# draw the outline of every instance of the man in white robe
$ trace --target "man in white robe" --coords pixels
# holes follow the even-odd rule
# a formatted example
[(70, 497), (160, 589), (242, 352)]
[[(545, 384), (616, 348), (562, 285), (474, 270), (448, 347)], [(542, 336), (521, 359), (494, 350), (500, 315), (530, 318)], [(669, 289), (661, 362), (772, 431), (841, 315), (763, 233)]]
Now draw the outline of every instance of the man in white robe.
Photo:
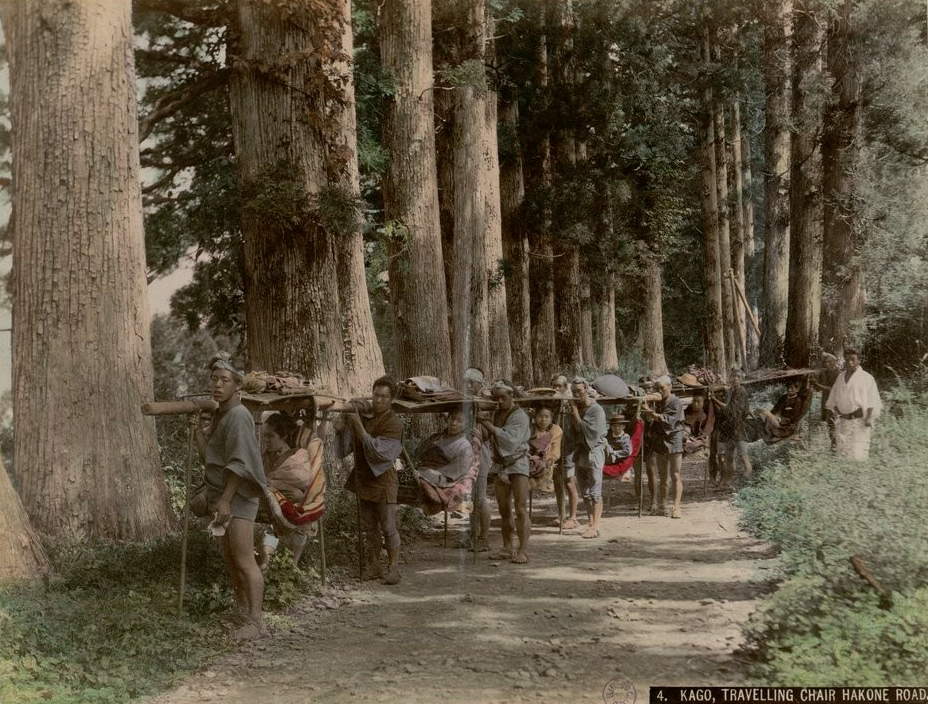
[(835, 415), (836, 429), (836, 451), (840, 456), (857, 461), (863, 461), (868, 458), (872, 425), (881, 412), (882, 404), (876, 383), (872, 375), (860, 368), (859, 353), (853, 349), (846, 349), (844, 353), (845, 361), (845, 370), (837, 378), (829, 394), (825, 407)]

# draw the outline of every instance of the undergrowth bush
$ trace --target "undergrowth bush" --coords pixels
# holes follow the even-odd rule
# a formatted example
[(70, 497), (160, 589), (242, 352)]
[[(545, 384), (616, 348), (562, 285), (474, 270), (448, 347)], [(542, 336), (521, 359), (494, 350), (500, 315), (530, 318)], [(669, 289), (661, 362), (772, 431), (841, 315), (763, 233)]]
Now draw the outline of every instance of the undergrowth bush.
[[(890, 404), (875, 425), (869, 461), (857, 463), (841, 459), (830, 453), (824, 424), (818, 424), (805, 439), (805, 447), (779, 448), (777, 457), (768, 457), (758, 479), (738, 494), (746, 528), (781, 547), (779, 565), (785, 581), (754, 615), (748, 626), (748, 647), (756, 657), (755, 676), (766, 683), (782, 685), (903, 685), (924, 682), (928, 674), (928, 521), (924, 520), (928, 496), (928, 412), (922, 403), (906, 401)], [(887, 596), (883, 596), (854, 570), (849, 558), (858, 556)]]

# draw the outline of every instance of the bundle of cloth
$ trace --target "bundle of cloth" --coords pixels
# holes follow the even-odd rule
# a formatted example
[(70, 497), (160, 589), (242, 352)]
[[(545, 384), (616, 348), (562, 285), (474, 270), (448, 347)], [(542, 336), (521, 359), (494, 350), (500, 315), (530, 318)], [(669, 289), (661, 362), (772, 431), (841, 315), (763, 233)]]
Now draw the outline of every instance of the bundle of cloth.
[(265, 371), (252, 371), (245, 375), (242, 387), (243, 392), (252, 394), (263, 393), (289, 393), (310, 392), (314, 390), (312, 384), (299, 374), (286, 371), (281, 371), (271, 374)]
[(449, 435), (444, 431), (432, 435), (421, 443), (416, 452), (419, 490), (422, 510), (427, 515), (434, 515), (442, 511), (454, 511), (471, 495), (473, 484), (478, 474), (481, 443), (478, 438), (470, 437), (465, 433)]
[(326, 478), (322, 467), (323, 441), (318, 438), (312, 438), (306, 447), (298, 446), (276, 457), (265, 456), (268, 496), (269, 519), (278, 530), (300, 532), (312, 537), (316, 532), (316, 523), (325, 513)]
[(404, 380), (400, 385), (398, 398), (415, 402), (456, 400), (462, 398), (462, 394), (458, 391), (450, 388), (443, 384), (437, 377), (429, 376), (416, 376)]

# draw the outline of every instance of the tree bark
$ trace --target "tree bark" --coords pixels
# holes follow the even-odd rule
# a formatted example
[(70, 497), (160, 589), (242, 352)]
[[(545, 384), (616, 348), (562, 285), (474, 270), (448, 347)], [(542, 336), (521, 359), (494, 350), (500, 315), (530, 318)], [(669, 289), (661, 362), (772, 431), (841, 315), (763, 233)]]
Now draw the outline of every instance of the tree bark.
[[(726, 369), (726, 360), (723, 321), (721, 266), (719, 250), (718, 199), (714, 143), (713, 101), (711, 88), (706, 77), (699, 128), (700, 153), (702, 170), (701, 175), (703, 222), (704, 273), (706, 306), (705, 326), (706, 332), (706, 363), (711, 369), (724, 373)], [(702, 39), (704, 63), (707, 67), (711, 59), (708, 31), (704, 26)]]
[(583, 363), (588, 366), (595, 366), (595, 360), (593, 338), (593, 321), (592, 296), (589, 275), (585, 270), (581, 274), (580, 296), (581, 304), (581, 347)]
[[(561, 369), (576, 371), (583, 365), (581, 281), (579, 245), (559, 238), (554, 248), (555, 256), (554, 279), (557, 292), (557, 353)], [(553, 48), (552, 59), (553, 80), (560, 95), (571, 96), (574, 79), (574, 70), (572, 58), (574, 21), (572, 0), (558, 0), (555, 6), (555, 19), (558, 26), (557, 35), (559, 39)], [(571, 128), (562, 127), (552, 133), (551, 146), (552, 161), (555, 175), (560, 178), (571, 175), (577, 164), (577, 140)], [(558, 108), (565, 111), (572, 111), (572, 106), (561, 103)]]
[(713, 106), (715, 162), (718, 206), (720, 274), (722, 278), (722, 306), (726, 359), (732, 363), (736, 361), (734, 306), (731, 287), (727, 283), (728, 272), (732, 265), (728, 183), (728, 168), (726, 150), (726, 130), (724, 112), (724, 106), (721, 101), (715, 100)]
[(766, 228), (764, 258), (764, 276), (761, 363), (770, 366), (779, 366), (782, 361), (783, 343), (786, 327), (788, 288), (790, 233), (789, 224), (789, 181), (790, 159), (789, 124), (790, 77), (789, 39), (791, 31), (792, 0), (772, 0), (766, 4), (764, 44), (764, 74), (766, 87), (765, 178), (765, 210)]
[(650, 374), (657, 375), (667, 374), (668, 370), (665, 358), (663, 338), (662, 305), (662, 269), (657, 255), (652, 253), (644, 263), (644, 274), (641, 279), (642, 289), (643, 310), (639, 323), (639, 336), (644, 359)]
[(10, 63), (13, 170), (12, 202), (13, 262), (13, 383), (16, 473), (23, 503), (38, 531), (81, 539), (145, 540), (162, 534), (174, 525), (161, 470), (153, 420), (140, 415), (140, 404), (152, 397), (152, 372), (139, 170), (138, 131), (130, 1), (54, 0), (38, 3), (5, 0), (0, 6)]
[(618, 367), (618, 357), (616, 337), (615, 283), (613, 274), (607, 272), (597, 310), (598, 316), (597, 324), (598, 332), (597, 340), (598, 346), (596, 358), (598, 367), (605, 371), (615, 371)]
[[(558, 368), (556, 344), (557, 331), (554, 286), (554, 252), (551, 236), (551, 216), (549, 200), (552, 184), (552, 168), (549, 133), (544, 133), (525, 152), (525, 174), (532, 191), (540, 195), (538, 226), (529, 234), (532, 256), (531, 268), (534, 295), (531, 302), (532, 314), (532, 356), (535, 379), (538, 383), (547, 383)], [(542, 94), (547, 95), (549, 87), (547, 48), (546, 34), (541, 30), (538, 39), (535, 83)], [(539, 7), (539, 30), (545, 27), (545, 7)]]
[(230, 88), (233, 132), (244, 204), (242, 221), (245, 261), (245, 302), (249, 366), (260, 370), (293, 369), (329, 391), (352, 395), (368, 391), (372, 380), (384, 372), (381, 354), (374, 333), (363, 263), (360, 227), (354, 91), (351, 66), (352, 40), (348, 0), (319, 4), (308, 1), (259, 3), (237, 0), (237, 44), (230, 48), (234, 68)]
[(821, 209), (819, 185), (821, 177), (820, 151), (817, 137), (822, 127), (822, 114), (809, 92), (815, 91), (820, 81), (822, 65), (821, 51), (824, 35), (808, 0), (795, 0), (793, 12), (792, 128), (791, 135), (790, 243), (788, 310), (785, 345), (785, 358), (788, 365), (797, 368), (809, 366), (817, 342), (821, 293)]
[(49, 563), (38, 537), (33, 528), (0, 458), (0, 583), (18, 580), (38, 579), (49, 572)]
[[(487, 269), (488, 195), (482, 190), (485, 185), (486, 138), (488, 89), (484, 75), (479, 85), (463, 84), (453, 88), (454, 119), (453, 148), (454, 178), (454, 242), (453, 313), (455, 370), (462, 370), (469, 366), (478, 366), (491, 376), (495, 374), (495, 364), (490, 351), (489, 279)], [(458, 6), (461, 16), (459, 58), (484, 65), (486, 47), (485, 0), (469, 0)]]
[(861, 120), (861, 84), (860, 69), (850, 45), (852, 0), (845, 0), (828, 29), (827, 50), (827, 70), (832, 82), (832, 95), (825, 108), (823, 133), (821, 146), (823, 199), (823, 291), (819, 340), (822, 348), (840, 356), (846, 344), (854, 342), (851, 324), (862, 317), (864, 310), (862, 275), (859, 258), (857, 194), (854, 173), (858, 157)]
[[(733, 169), (732, 180), (734, 188), (734, 201), (732, 205), (733, 225), (731, 244), (731, 258), (735, 279), (742, 291), (746, 291), (745, 282), (745, 223), (746, 215), (744, 185), (744, 176), (742, 162), (742, 142), (740, 112), (740, 100), (736, 99), (732, 106), (732, 125), (731, 160)], [(740, 340), (742, 346), (739, 350), (740, 361), (745, 370), (748, 365), (746, 350), (747, 338), (747, 312), (736, 293), (733, 299), (733, 312), (736, 340)]]
[(381, 10), (380, 45), (384, 69), (394, 78), (395, 91), (386, 104), (383, 142), (390, 159), (383, 181), (385, 215), (391, 230), (390, 288), (397, 342), (397, 371), (402, 378), (423, 374), (436, 376), (447, 382), (457, 380), (452, 371), (446, 289), (443, 266), (434, 130), (431, 4), (429, 0), (385, 0)]
[(512, 99), (504, 102), (500, 110), (500, 123), (504, 132), (501, 143), (506, 145), (506, 151), (500, 155), (500, 183), (502, 226), (506, 248), (505, 256), (508, 262), (507, 299), (507, 308), (509, 316), (509, 335), (512, 354), (513, 381), (523, 385), (532, 385), (534, 377), (532, 360), (530, 312), (529, 243), (528, 234), (520, 212), (524, 196), (524, 186), (521, 149), (518, 141), (519, 130), (518, 103)]
[(753, 258), (756, 248), (754, 226), (753, 190), (753, 181), (751, 161), (751, 150), (750, 135), (748, 131), (742, 129), (741, 140), (742, 169), (743, 211), (744, 233), (744, 249), (746, 258)]
[[(490, 373), (496, 376), (508, 379), (512, 377), (512, 363), (507, 305), (507, 286), (502, 266), (504, 261), (502, 231), (498, 131), (497, 92), (489, 85), (487, 89), (482, 136), (482, 150), (480, 188), (485, 197), (485, 225), (483, 229), (483, 264), (484, 274), (488, 279), (488, 292), (487, 303), (489, 327)], [(495, 24), (490, 6), (484, 2), (485, 62), (490, 65), (495, 54), (494, 30)]]

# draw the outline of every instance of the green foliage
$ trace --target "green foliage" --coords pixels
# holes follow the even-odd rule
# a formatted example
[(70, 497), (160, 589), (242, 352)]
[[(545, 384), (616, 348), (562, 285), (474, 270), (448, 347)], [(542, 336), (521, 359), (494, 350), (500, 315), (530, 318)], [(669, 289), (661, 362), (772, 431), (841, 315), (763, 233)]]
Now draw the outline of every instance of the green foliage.
[[(928, 415), (922, 401), (893, 403), (875, 425), (873, 447), (867, 463), (836, 462), (828, 450), (825, 429), (820, 423), (805, 448), (782, 452), (780, 460), (767, 464), (761, 478), (738, 494), (745, 527), (782, 548), (777, 565), (787, 580), (753, 617), (748, 628), (749, 646), (757, 660), (755, 676), (766, 683), (800, 685), (884, 685), (923, 681), (928, 660), (928, 638), (925, 634), (928, 592), (923, 588), (928, 574), (928, 524), (922, 519), (928, 492), (923, 466), (928, 465)], [(852, 568), (849, 557), (857, 555), (892, 596), (887, 604)]]
[[(58, 568), (58, 575), (43, 585), (6, 586), (0, 593), (0, 686), (5, 704), (48, 701), (62, 704), (120, 702), (167, 688), (221, 653), (223, 649), (219, 616), (226, 603), (210, 611), (189, 610), (183, 618), (177, 615), (178, 540), (176, 536), (146, 545), (119, 546), (51, 545), (50, 556)], [(221, 579), (221, 561), (204, 533), (191, 534), (190, 549), (190, 602), (196, 601), (198, 593), (211, 588), (211, 580)]]
[(488, 88), (485, 66), (481, 60), (471, 59), (456, 65), (446, 65), (439, 68), (438, 73), (441, 82), (444, 86), (452, 88), (470, 88), (480, 93), (486, 92)]

